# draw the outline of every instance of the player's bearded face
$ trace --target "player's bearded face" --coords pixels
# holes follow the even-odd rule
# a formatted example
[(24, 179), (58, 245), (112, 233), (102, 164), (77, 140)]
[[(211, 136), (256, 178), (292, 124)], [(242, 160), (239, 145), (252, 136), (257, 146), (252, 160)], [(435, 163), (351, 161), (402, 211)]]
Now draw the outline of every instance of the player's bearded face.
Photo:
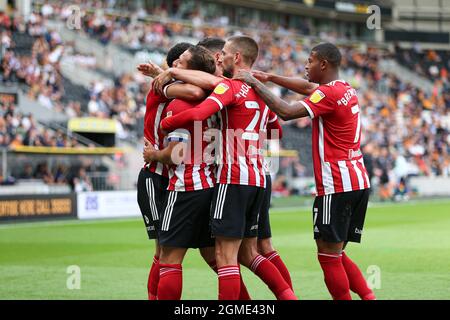
[(221, 64), (223, 71), (223, 76), (230, 78), (232, 78), (234, 73), (234, 58), (235, 54), (233, 54), (229, 44), (227, 41), (222, 51), (222, 54), (218, 62)]

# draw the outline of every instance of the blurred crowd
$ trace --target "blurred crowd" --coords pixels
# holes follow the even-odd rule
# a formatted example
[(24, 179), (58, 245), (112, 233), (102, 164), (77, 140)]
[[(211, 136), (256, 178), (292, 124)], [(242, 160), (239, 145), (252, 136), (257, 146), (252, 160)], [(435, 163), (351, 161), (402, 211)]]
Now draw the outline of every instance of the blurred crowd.
[(9, 147), (13, 148), (23, 146), (63, 147), (79, 147), (80, 145), (78, 141), (74, 138), (69, 137), (60, 130), (55, 131), (39, 125), (34, 118), (33, 114), (24, 114), (16, 110), (16, 105), (3, 103), (0, 106), (0, 147)]
[[(450, 176), (449, 135), (450, 84), (448, 52), (419, 51), (417, 47), (408, 50), (395, 47), (393, 51), (362, 46), (342, 46), (342, 77), (350, 82), (358, 91), (362, 112), (363, 134), (362, 140), (366, 161), (374, 185), (378, 187), (380, 198), (386, 199), (413, 192), (408, 186), (408, 178), (412, 176)], [(64, 20), (70, 19), (69, 4), (65, 4), (45, 5), (33, 20), (34, 24), (26, 23), (25, 30), (37, 37), (29, 57), (16, 57), (13, 51), (7, 49), (2, 61), (3, 77), (8, 78), (13, 74), (29, 84), (31, 94), (44, 104), (75, 114), (118, 119), (122, 127), (120, 131), (124, 138), (132, 134), (141, 136), (146, 93), (149, 87), (149, 81), (136, 74), (126, 74), (115, 80), (112, 87), (99, 82), (92, 84), (89, 89), (89, 101), (85, 107), (74, 102), (58, 108), (59, 99), (64, 90), (61, 85), (58, 61), (64, 53), (64, 45), (57, 33), (36, 26), (43, 17), (56, 16)], [(180, 1), (177, 6), (169, 8), (164, 6), (148, 11), (142, 9), (129, 15), (110, 15), (99, 9), (106, 9), (109, 2), (95, 1), (75, 1), (82, 10), (81, 26), (85, 33), (104, 44), (112, 43), (134, 50), (146, 49), (164, 52), (181, 39), (200, 39), (208, 36), (225, 37), (241, 33), (231, 26), (227, 17), (205, 17), (194, 7), (186, 9), (184, 1)], [(243, 32), (255, 38), (260, 47), (260, 54), (254, 68), (287, 76), (303, 76), (305, 62), (312, 45), (311, 41), (279, 26), (265, 25), (249, 20)], [(413, 70), (433, 82), (434, 90), (430, 92), (411, 84), (404, 83), (394, 74), (381, 71), (379, 64), (384, 58), (394, 58), (401, 63), (413, 66)], [(274, 183), (280, 195), (298, 192), (289, 189), (289, 175), (299, 177), (311, 174), (307, 169), (308, 164), (295, 159), (282, 160), (280, 174)], [(291, 130), (301, 132), (311, 124), (309, 118), (282, 123)], [(272, 85), (273, 92), (289, 101), (299, 100), (302, 96)], [(320, 34), (321, 41), (334, 41), (336, 34)], [(139, 20), (150, 15), (159, 15), (159, 21), (150, 22)], [(91, 68), (95, 68), (95, 61), (86, 56), (83, 63)], [(182, 20), (176, 18), (190, 19), (189, 25)], [(2, 36), (2, 43), (11, 43)], [(32, 89), (37, 82), (40, 89)]]

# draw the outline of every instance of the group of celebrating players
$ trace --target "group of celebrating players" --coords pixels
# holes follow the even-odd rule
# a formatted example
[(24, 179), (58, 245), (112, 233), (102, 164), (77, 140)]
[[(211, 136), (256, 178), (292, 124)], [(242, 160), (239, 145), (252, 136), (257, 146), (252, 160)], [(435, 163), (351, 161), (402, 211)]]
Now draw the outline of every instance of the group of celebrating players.
[[(143, 153), (145, 164), (139, 173), (138, 184), (138, 201), (150, 239), (156, 239), (156, 249), (148, 280), (149, 300), (180, 300), (182, 293), (182, 263), (188, 248), (198, 248), (203, 259), (218, 275), (218, 300), (249, 300), (250, 296), (241, 275), (240, 264), (249, 268), (268, 286), (278, 300), (297, 300), (288, 269), (272, 245), (269, 212), (271, 193), (271, 182), (269, 165), (262, 154), (267, 139), (282, 139), (282, 130), (277, 116), (285, 120), (309, 116), (313, 121), (313, 159), (317, 193), (313, 208), (314, 234), (318, 250), (318, 259), (323, 271), (326, 285), (334, 300), (351, 300), (350, 289), (365, 300), (376, 299), (356, 264), (345, 254), (344, 249), (348, 241), (360, 242), (369, 195), (370, 184), (360, 150), (361, 123), (356, 92), (349, 84), (337, 77), (341, 57), (338, 49), (330, 43), (321, 44), (313, 48), (306, 66), (308, 80), (280, 76), (251, 70), (258, 55), (258, 45), (251, 37), (235, 36), (225, 40), (207, 37), (196, 45), (181, 42), (169, 50), (166, 60), (169, 69), (163, 70), (151, 62), (137, 66), (140, 73), (154, 78), (146, 100), (144, 127), (145, 146)], [(269, 81), (309, 97), (304, 100), (290, 105), (275, 95), (262, 82)]]

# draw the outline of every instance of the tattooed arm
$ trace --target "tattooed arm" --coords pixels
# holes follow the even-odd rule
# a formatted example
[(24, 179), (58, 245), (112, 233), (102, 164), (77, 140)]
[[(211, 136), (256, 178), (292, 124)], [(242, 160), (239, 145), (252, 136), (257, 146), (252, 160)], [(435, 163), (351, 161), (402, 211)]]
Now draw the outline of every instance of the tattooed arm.
[(264, 101), (271, 110), (284, 120), (289, 120), (299, 118), (306, 117), (310, 115), (303, 102), (302, 101), (291, 104), (285, 101), (278, 97), (268, 88), (251, 74), (251, 72), (243, 70), (240, 70), (234, 78), (245, 82), (249, 85), (253, 87), (257, 93)]

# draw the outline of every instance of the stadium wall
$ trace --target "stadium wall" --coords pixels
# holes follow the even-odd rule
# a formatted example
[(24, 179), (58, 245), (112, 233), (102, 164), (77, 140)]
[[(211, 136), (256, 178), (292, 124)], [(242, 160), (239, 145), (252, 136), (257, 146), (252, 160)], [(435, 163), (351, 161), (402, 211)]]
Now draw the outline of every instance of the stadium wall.
[(0, 196), (0, 222), (13, 221), (21, 221), (45, 220), (59, 218), (77, 218), (77, 197), (75, 193), (70, 193), (68, 194), (57, 194), (51, 195), (47, 194), (35, 195), (8, 195)]
[(137, 195), (136, 191), (105, 191), (103, 192), (83, 192), (77, 194), (77, 198), (78, 218), (82, 220), (89, 219), (113, 218), (126, 217), (133, 217), (140, 216), (140, 210), (137, 203)]
[[(141, 215), (137, 200), (136, 190), (128, 191), (108, 191), (55, 194), (11, 195), (4, 195), (0, 196), (0, 223), (65, 219), (78, 219), (83, 220), (96, 219), (117, 218), (138, 217)], [(417, 189), (420, 197), (450, 197), (450, 180), (447, 178), (433, 177), (415, 177), (410, 180), (411, 186)], [(295, 180), (297, 187), (313, 184), (312, 178), (304, 178)]]

